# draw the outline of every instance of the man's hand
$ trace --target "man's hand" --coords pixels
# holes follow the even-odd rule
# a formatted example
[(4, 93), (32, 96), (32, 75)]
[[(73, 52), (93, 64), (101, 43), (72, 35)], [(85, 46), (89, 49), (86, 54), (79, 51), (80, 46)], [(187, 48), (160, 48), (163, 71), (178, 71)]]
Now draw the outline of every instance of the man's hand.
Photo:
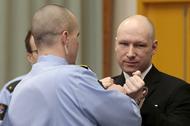
[(123, 87), (125, 88), (126, 92), (126, 94), (135, 100), (140, 107), (141, 107), (145, 97), (146, 96), (148, 92), (148, 88), (147, 88), (144, 86), (145, 84), (142, 78), (141, 77), (141, 72), (139, 71), (137, 71), (133, 73), (133, 76), (126, 80), (126, 85), (125, 83)]
[(126, 78), (126, 83), (124, 85), (125, 91), (126, 89), (126, 94), (131, 94), (136, 92), (144, 86), (145, 84), (142, 78), (141, 77), (141, 72), (139, 71), (137, 71), (133, 73), (133, 76), (127, 79)]
[(114, 84), (114, 82), (112, 78), (111, 77), (107, 77), (100, 80), (105, 88), (105, 89), (110, 90), (117, 90), (129, 96), (135, 100), (140, 107), (141, 107), (142, 104), (146, 95), (147, 95), (148, 89), (145, 87), (144, 86), (145, 84), (142, 78), (141, 77), (141, 72), (139, 71), (137, 71), (133, 73), (133, 76), (127, 79), (126, 82), (123, 87), (119, 85)]

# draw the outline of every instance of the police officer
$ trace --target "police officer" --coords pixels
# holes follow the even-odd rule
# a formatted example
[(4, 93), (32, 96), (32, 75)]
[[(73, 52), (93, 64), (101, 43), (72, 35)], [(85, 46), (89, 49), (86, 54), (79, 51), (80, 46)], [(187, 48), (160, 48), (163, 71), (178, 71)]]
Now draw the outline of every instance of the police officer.
[[(0, 93), (0, 126), (1, 126), (3, 120), (9, 105), (11, 99), (12, 93), (19, 82), (23, 79), (24, 75), (20, 76), (10, 81), (6, 84), (5, 85), (2, 89)], [(25, 40), (25, 46), (27, 55), (27, 59), (30, 64), (32, 64), (36, 62), (37, 58), (37, 50), (35, 45), (34, 40), (31, 34), (31, 30), (30, 29), (27, 33)]]
[[(4, 122), (4, 126), (100, 126), (98, 125), (105, 126), (141, 126), (141, 119), (138, 106), (135, 101), (126, 95), (115, 90), (105, 90), (98, 82), (95, 73), (88, 69), (75, 65), (76, 55), (77, 57), (79, 30), (78, 24), (75, 16), (67, 9), (58, 5), (46, 5), (39, 9), (34, 15), (32, 22), (32, 31), (38, 51), (38, 55), (39, 55), (37, 63), (32, 66), (32, 69), (20, 83), (15, 90), (11, 101), (9, 110)], [(145, 83), (142, 81), (137, 81), (137, 83)]]

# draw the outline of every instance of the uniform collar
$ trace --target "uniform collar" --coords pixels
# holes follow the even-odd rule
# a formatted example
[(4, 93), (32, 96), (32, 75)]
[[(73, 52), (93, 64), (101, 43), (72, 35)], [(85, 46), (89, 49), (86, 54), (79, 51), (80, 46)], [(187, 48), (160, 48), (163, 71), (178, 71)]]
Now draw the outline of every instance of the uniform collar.
[(53, 55), (41, 55), (43, 56), (39, 56), (39, 59), (38, 57), (37, 63), (42, 62), (46, 62), (60, 64), (61, 65), (62, 64), (66, 65), (69, 63), (65, 60), (67, 59), (64, 59), (64, 58)]

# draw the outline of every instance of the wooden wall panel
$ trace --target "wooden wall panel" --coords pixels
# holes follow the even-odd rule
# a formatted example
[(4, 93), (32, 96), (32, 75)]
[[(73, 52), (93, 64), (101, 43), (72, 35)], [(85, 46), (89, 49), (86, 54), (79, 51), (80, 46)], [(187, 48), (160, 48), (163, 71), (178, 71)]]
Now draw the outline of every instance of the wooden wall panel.
[(175, 76), (190, 82), (190, 58), (189, 60), (190, 54), (190, 24), (190, 19), (189, 21), (190, 15), (190, 7), (189, 9), (190, 0), (139, 0), (138, 3), (138, 13), (141, 14), (145, 15), (151, 19), (155, 25), (156, 29), (156, 37), (158, 40), (158, 49), (153, 59), (153, 63), (161, 70), (167, 73)]
[(112, 75), (111, 74), (111, 57), (112, 41), (112, 19), (113, 1), (111, 0), (103, 0), (103, 75), (104, 77)]

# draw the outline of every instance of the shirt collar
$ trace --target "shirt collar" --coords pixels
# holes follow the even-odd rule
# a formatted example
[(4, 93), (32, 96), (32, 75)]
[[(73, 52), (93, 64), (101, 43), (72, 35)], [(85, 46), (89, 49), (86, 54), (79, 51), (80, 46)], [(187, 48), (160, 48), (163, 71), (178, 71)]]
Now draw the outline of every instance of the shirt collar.
[[(152, 63), (141, 75), (141, 76), (143, 80), (152, 67)], [(125, 79), (129, 78), (130, 77), (127, 73), (123, 72), (124, 74)]]
[(58, 56), (52, 55), (43, 55), (38, 57), (37, 63), (40, 62), (46, 62), (60, 64), (60, 65), (63, 64), (67, 65), (69, 63), (66, 61), (67, 60), (63, 58)]

